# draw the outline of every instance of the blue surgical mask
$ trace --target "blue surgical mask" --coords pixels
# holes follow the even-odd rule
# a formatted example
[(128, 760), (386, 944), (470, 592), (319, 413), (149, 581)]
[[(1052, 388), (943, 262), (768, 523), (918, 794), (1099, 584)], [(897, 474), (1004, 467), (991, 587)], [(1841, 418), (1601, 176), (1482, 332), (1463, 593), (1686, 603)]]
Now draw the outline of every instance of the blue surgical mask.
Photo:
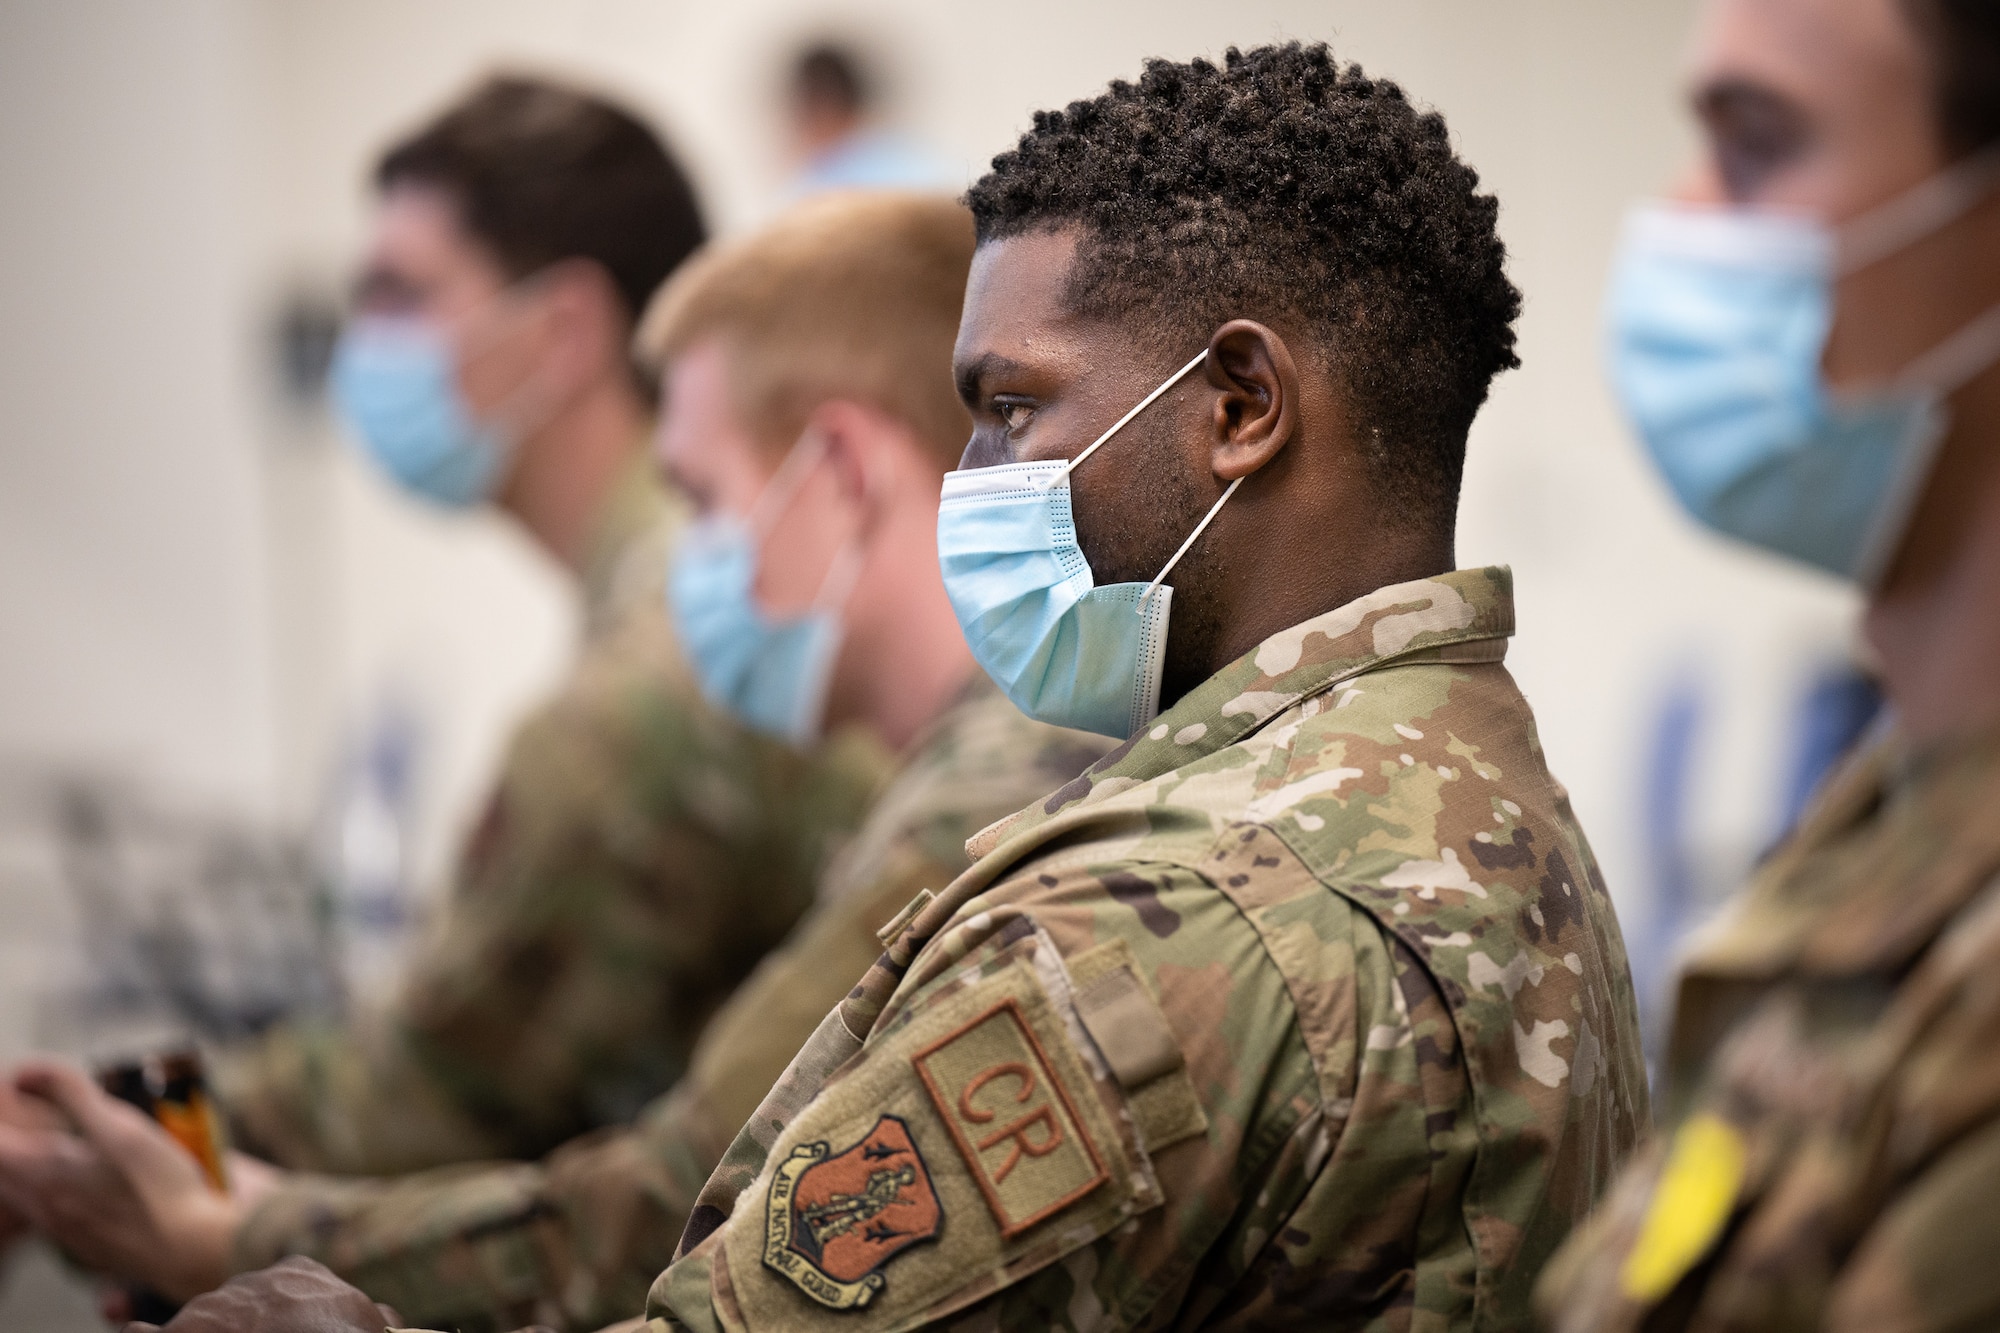
[(944, 584), (974, 657), (1021, 711), (1040, 721), (1120, 738), (1131, 735), (1156, 717), (1172, 595), (1164, 579), (1241, 483), (1233, 481), (1152, 583), (1097, 586), (1076, 538), (1068, 474), (1146, 407), (1205, 361), (1205, 351), (1169, 378), (1072, 460), (1001, 465), (947, 473), (939, 512), (938, 545)]
[(2000, 306), (1988, 311), (1903, 370), (1892, 381), (1856, 392), (1830, 391), (1820, 371), (1838, 277), (1879, 261), (1939, 229), (1979, 202), (2000, 176), (2000, 159), (1988, 156), (1954, 167), (1836, 231), (1810, 218), (1768, 211), (1659, 204), (1639, 208), (1627, 225), (1608, 300), (1611, 370), (1616, 390), (1656, 464), (1689, 514), (1715, 530), (1867, 585), (1879, 580), (1898, 546), (1948, 424), (1946, 398), (2000, 355)]
[(487, 499), (498, 486), (511, 450), (511, 436), (473, 419), (459, 392), (451, 347), (441, 331), (418, 319), (363, 316), (350, 323), (337, 345), (329, 375), (335, 403), (376, 463), (410, 492), (445, 507), (466, 508)]
[(840, 551), (808, 613), (784, 618), (773, 617), (756, 604), (754, 589), (762, 542), (809, 472), (825, 454), (822, 437), (810, 434), (794, 450), (764, 489), (748, 520), (717, 513), (693, 523), (681, 539), (671, 561), (667, 593), (669, 612), (707, 698), (751, 728), (804, 748), (821, 735), (827, 691), (843, 638), (841, 610), (858, 576), (861, 557), (857, 542)]

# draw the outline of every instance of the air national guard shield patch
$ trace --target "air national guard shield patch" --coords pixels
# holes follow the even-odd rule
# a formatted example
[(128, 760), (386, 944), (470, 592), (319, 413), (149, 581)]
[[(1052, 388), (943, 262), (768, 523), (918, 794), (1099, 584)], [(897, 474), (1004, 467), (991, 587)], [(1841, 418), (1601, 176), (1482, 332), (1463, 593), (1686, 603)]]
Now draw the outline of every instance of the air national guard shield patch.
[(885, 1286), (880, 1268), (904, 1249), (936, 1237), (942, 1224), (942, 1207), (924, 1162), (901, 1118), (884, 1114), (862, 1140), (836, 1155), (825, 1141), (799, 1145), (777, 1168), (768, 1192), (763, 1263), (820, 1303), (836, 1310), (862, 1308)]

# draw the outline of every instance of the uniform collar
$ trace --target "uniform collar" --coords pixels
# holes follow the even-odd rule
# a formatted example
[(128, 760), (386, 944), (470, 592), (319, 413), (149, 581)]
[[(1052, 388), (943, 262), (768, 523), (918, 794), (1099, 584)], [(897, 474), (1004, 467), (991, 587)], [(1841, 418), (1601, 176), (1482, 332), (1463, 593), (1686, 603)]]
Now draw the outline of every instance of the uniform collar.
[[(662, 485), (650, 449), (642, 444), (620, 468), (598, 509), (586, 546), (580, 575), (586, 629), (600, 629), (615, 623), (633, 593), (633, 582), (661, 583), (665, 549), (651, 539), (661, 532), (670, 511), (678, 511)], [(635, 568), (634, 549), (644, 547), (647, 568)]]
[(1836, 771), (1800, 826), (1723, 913), (1692, 940), (1683, 969), (1684, 986), (1706, 979), (1765, 982), (1792, 973), (1830, 978), (1893, 975), (1908, 965), (2000, 871), (2000, 728), (1938, 744), (1914, 748), (1890, 729), (1880, 734)]
[(1048, 798), (979, 832), (966, 846), (976, 860), (1009, 839), (1064, 811), (1169, 773), (1241, 741), (1290, 708), (1343, 682), (1389, 665), (1423, 661), (1501, 661), (1514, 628), (1511, 570), (1491, 565), (1388, 586), (1275, 634), (1201, 684), (1142, 730)]

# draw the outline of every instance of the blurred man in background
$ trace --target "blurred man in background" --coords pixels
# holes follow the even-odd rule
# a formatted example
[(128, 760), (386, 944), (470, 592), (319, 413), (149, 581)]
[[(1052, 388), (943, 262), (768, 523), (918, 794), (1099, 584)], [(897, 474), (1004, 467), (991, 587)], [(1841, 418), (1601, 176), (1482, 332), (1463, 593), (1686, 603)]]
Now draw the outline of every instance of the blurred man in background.
[(682, 1074), (702, 1024), (804, 909), (831, 848), (851, 828), (878, 774), (863, 745), (805, 759), (776, 739), (760, 739), (704, 703), (661, 610), (660, 571), (676, 524), (646, 455), (651, 393), (627, 351), (637, 313), (705, 233), (687, 178), (646, 125), (605, 99), (533, 79), (494, 78), (384, 155), (375, 175), (379, 201), (352, 319), (335, 356), (333, 393), (364, 447), (406, 490), (444, 507), (498, 506), (577, 579), (584, 598), (584, 648), (566, 683), (518, 730), (444, 908), (393, 1000), (373, 996), (347, 1029), (282, 1028), (220, 1067), (220, 1088), (242, 1145), (287, 1166), (345, 1172), (396, 1172), (474, 1158), (537, 1155), (587, 1128), (624, 1120)]
[(445, 1169), (390, 1182), (287, 1177), (247, 1211), (207, 1191), (165, 1137), (64, 1070), (42, 1071), (30, 1083), (66, 1108), (103, 1157), (78, 1140), (0, 1141), (9, 1177), (74, 1254), (188, 1297), (231, 1271), (299, 1253), (316, 1257), (412, 1321), (473, 1332), (533, 1321), (585, 1330), (638, 1312), (724, 1150), (810, 1036), (880, 952), (882, 926), (966, 869), (966, 839), (1078, 774), (1112, 742), (1028, 720), (977, 671), (945, 594), (934, 549), (940, 489), (969, 426), (948, 370), (974, 237), (966, 209), (942, 197), (883, 195), (831, 199), (806, 207), (755, 237), (699, 255), (666, 287), (639, 340), (644, 356), (665, 371), (660, 456), (703, 517), (676, 559), (673, 600), (691, 657), (714, 691), (755, 724), (811, 732), (851, 722), (900, 752), (900, 767), (849, 849), (821, 882), (814, 909), (710, 1023), (686, 1079), (629, 1127), (579, 1140), (544, 1162)]
[(1563, 1332), (1703, 1329), (1943, 1330), (2000, 1326), (2000, 795), (2000, 9), (1986, 0), (1714, 0), (1697, 51), (1694, 102), (1708, 150), (1669, 203), (1642, 211), (1631, 226), (1611, 299), (1618, 388), (1655, 459), (1687, 509), (1720, 531), (1857, 581), (1868, 591), (1865, 629), (1888, 699), (1888, 726), (1848, 764), (1685, 964), (1667, 1063), (1669, 1127), (1547, 1274), (1541, 1304)]
[(859, 50), (848, 44), (824, 39), (805, 46), (788, 69), (781, 108), (787, 133), (786, 153), (794, 168), (785, 193), (793, 200), (820, 191), (865, 188), (913, 189), (961, 187), (963, 176), (954, 179), (944, 165), (902, 134), (880, 123), (880, 91), (875, 77)]

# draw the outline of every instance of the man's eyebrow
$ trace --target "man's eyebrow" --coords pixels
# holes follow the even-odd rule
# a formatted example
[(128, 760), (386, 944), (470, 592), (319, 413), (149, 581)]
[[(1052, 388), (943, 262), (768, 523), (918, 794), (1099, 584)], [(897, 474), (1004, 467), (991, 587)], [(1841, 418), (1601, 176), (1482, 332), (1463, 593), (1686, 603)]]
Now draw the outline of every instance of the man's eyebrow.
[(1705, 116), (1754, 114), (1773, 124), (1797, 121), (1798, 110), (1786, 97), (1769, 86), (1738, 74), (1722, 73), (1699, 82), (1694, 89), (1690, 99), (1696, 111)]
[(1010, 358), (994, 352), (985, 352), (954, 369), (956, 385), (961, 400), (970, 407), (977, 404), (982, 384), (989, 378), (1023, 370), (1023, 364)]

